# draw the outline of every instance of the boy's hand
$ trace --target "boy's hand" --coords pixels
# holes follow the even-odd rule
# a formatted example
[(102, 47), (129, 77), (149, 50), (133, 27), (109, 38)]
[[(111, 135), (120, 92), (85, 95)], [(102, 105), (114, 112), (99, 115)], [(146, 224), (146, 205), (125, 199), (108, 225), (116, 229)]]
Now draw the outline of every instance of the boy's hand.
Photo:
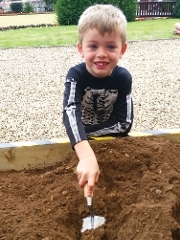
[(92, 195), (95, 183), (97, 183), (99, 177), (99, 173), (100, 173), (98, 164), (96, 160), (88, 159), (84, 159), (86, 160), (80, 160), (77, 166), (77, 174), (78, 182), (80, 186), (80, 187), (84, 187), (87, 182), (87, 196), (91, 196)]
[(77, 166), (77, 176), (80, 187), (84, 187), (87, 182), (87, 194), (88, 196), (92, 196), (93, 191), (95, 183), (97, 183), (99, 176), (100, 172), (97, 160), (95, 155), (87, 140), (83, 140), (75, 145), (74, 147), (78, 156), (79, 160), (79, 162)]

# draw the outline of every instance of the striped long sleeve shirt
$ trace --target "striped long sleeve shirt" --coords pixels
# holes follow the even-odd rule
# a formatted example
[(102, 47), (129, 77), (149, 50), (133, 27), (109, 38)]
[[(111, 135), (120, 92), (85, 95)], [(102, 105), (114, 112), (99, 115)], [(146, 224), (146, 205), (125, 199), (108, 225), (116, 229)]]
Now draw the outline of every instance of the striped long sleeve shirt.
[(117, 66), (114, 68), (111, 75), (103, 78), (98, 78), (93, 76), (87, 71), (85, 63), (82, 63), (73, 67), (68, 71), (65, 83), (64, 97), (63, 102), (63, 122), (65, 126), (67, 134), (73, 147), (78, 141), (87, 140), (92, 136), (101, 136), (108, 135), (115, 136), (117, 135), (122, 136), (127, 135), (131, 128), (133, 120), (133, 105), (131, 96), (132, 78), (129, 72), (125, 68)]

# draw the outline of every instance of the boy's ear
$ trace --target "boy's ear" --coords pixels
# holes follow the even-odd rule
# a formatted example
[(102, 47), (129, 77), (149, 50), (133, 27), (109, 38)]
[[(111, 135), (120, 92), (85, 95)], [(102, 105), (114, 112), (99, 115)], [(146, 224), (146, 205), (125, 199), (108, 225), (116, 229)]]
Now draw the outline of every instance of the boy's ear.
[(78, 51), (83, 59), (84, 56), (83, 49), (82, 50), (82, 45), (79, 43), (78, 42), (77, 49), (78, 47)]
[(126, 51), (127, 47), (127, 43), (126, 43), (122, 46), (120, 54), (120, 58), (123, 56)]

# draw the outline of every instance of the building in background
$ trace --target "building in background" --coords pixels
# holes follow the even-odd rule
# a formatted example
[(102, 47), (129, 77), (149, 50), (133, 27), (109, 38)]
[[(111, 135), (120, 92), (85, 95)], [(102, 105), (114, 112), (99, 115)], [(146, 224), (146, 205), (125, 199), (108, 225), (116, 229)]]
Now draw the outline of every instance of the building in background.
[(0, 3), (0, 7), (1, 5), (2, 7), (4, 11), (4, 12), (8, 12), (11, 11), (10, 6), (11, 3), (16, 3), (20, 2), (21, 3), (25, 3), (29, 2), (30, 4), (33, 8), (35, 13), (49, 11), (55, 10), (52, 8), (54, 8), (54, 4), (52, 3), (47, 4), (49, 1), (48, 2), (43, 0), (21, 0), (23, 1), (19, 0), (15, 1), (6, 0), (2, 0)]

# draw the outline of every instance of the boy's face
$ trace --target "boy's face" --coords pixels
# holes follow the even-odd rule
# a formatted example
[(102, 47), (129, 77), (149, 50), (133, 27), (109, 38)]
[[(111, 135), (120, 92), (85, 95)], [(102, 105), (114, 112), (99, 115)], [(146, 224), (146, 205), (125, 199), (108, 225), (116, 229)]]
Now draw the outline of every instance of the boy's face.
[(122, 43), (121, 39), (117, 34), (113, 33), (109, 34), (110, 33), (105, 33), (103, 37), (100, 33), (99, 33), (97, 29), (93, 28), (93, 29), (88, 30), (85, 34), (82, 41), (82, 44), (78, 43), (78, 50), (83, 58), (85, 59), (86, 65), (88, 72), (92, 74), (93, 76), (101, 78), (107, 76), (111, 75), (113, 69), (117, 64), (119, 60), (125, 52), (126, 50), (127, 45), (126, 44), (122, 45)]

